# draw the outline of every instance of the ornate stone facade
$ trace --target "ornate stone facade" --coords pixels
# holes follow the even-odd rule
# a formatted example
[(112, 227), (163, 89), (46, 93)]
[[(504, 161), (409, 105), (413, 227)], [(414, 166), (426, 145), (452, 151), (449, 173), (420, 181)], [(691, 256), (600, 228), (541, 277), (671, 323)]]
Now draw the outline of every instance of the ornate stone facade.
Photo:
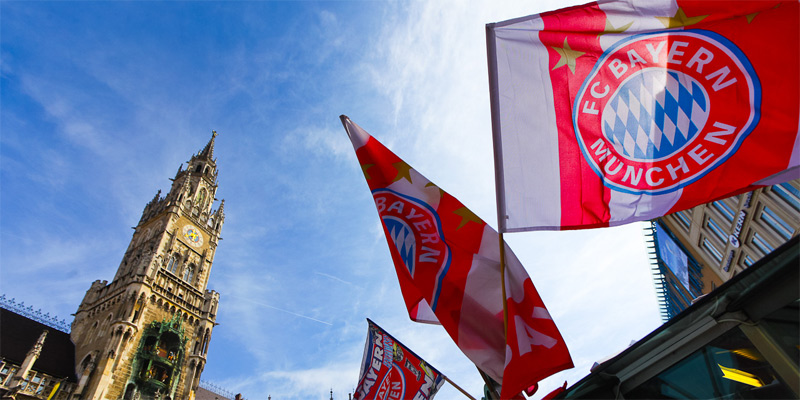
[(224, 199), (216, 210), (212, 209), (217, 188), (217, 165), (213, 156), (216, 131), (208, 144), (190, 159), (186, 169), (181, 165), (166, 196), (162, 197), (160, 192), (146, 205), (114, 278), (110, 283), (98, 280), (92, 283), (76, 313), (70, 335), (75, 345), (75, 361), (78, 384), (73, 397), (88, 400), (149, 399), (194, 399), (201, 373), (205, 365), (209, 342), (216, 318), (220, 294), (206, 288), (224, 220)]

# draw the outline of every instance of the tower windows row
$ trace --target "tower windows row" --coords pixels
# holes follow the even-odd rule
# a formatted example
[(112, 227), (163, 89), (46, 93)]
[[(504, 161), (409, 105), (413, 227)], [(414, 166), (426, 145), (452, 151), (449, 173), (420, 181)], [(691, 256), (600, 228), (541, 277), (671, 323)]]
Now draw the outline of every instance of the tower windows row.
[(177, 276), (182, 276), (182, 279), (188, 283), (192, 284), (195, 275), (196, 267), (194, 263), (190, 264), (183, 269), (182, 274), (180, 274), (180, 256), (176, 253), (171, 255), (168, 261), (166, 269), (173, 274)]

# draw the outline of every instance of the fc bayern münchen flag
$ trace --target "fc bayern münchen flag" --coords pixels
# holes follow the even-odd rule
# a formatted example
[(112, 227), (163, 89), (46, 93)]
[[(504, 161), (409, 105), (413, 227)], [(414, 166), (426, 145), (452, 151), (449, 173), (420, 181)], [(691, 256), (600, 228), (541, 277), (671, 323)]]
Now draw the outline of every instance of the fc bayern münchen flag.
[(431, 400), (444, 382), (443, 375), (373, 322), (368, 319), (369, 329), (359, 376), (359, 380), (354, 399), (359, 400), (403, 400), (407, 399), (422, 400)]
[(739, 1), (628, 0), (599, 2), (487, 25), (487, 34), (500, 232), (575, 229), (611, 226), (654, 218), (756, 188), (800, 177), (800, 143), (798, 128), (800, 74), (798, 1)]
[(342, 121), (354, 147), (380, 216), (407, 309), (413, 321), (441, 324), (464, 354), (480, 369), (502, 385), (502, 399), (511, 398), (545, 377), (573, 366), (567, 347), (526, 271), (505, 242), (505, 278), (508, 319), (507, 336), (504, 331), (499, 234), (456, 199), (425, 178), (347, 117), (341, 116)]

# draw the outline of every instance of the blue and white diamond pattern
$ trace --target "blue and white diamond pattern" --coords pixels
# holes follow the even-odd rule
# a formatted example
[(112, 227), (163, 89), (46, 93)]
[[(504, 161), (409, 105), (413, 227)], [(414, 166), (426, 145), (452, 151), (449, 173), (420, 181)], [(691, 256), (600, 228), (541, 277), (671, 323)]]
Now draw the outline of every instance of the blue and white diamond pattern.
[(668, 157), (686, 146), (705, 125), (709, 112), (708, 95), (700, 84), (693, 78), (683, 73), (657, 68), (647, 68), (628, 78), (619, 88), (604, 108), (602, 116), (602, 127), (604, 135), (608, 138), (619, 153), (631, 159), (641, 161), (659, 160)]
[(396, 247), (401, 258), (412, 276), (414, 275), (415, 255), (415, 251), (416, 243), (414, 235), (410, 227), (402, 220), (398, 218), (390, 216), (384, 216), (382, 219), (388, 231), (390, 236)]

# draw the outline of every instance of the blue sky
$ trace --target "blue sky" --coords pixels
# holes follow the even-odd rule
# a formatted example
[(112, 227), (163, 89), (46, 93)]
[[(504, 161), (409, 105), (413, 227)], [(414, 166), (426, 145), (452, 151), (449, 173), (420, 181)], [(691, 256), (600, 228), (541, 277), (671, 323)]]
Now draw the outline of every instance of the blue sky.
[[(160, 190), (167, 191), (178, 166), (205, 145), (215, 129), (221, 199), (225, 198), (226, 221), (208, 287), (221, 293), (221, 303), (203, 379), (251, 399), (327, 399), (332, 388), (335, 399), (345, 399), (356, 383), (369, 317), (478, 398), (483, 385), (475, 369), (439, 327), (412, 323), (407, 317), (388, 250), (369, 191), (338, 116), (345, 114), (495, 227), (496, 217), (484, 24), (566, 6), (565, 2), (351, 2), (41, 2), (1, 1), (0, 12), (0, 293), (65, 319), (71, 317), (93, 280), (112, 280), (145, 204)], [(566, 380), (572, 384), (585, 375), (593, 362), (614, 354), (658, 326), (660, 321), (640, 224), (578, 232), (541, 232), (507, 235), (507, 240), (527, 269), (570, 348), (576, 367), (543, 381), (537, 399)], [(446, 383), (437, 400), (465, 398)]]

